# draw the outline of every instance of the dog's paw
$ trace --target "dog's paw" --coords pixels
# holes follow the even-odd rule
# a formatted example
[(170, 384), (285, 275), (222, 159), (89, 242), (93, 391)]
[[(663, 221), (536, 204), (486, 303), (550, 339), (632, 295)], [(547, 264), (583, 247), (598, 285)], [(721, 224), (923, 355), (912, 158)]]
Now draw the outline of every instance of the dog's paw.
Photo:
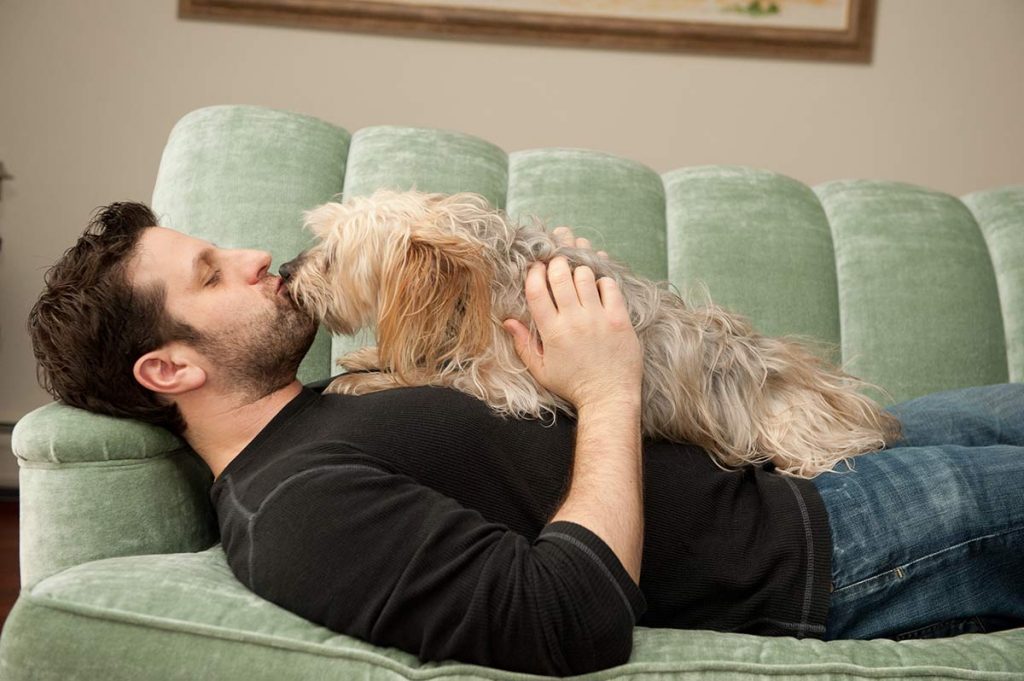
[(389, 374), (382, 372), (370, 372), (366, 373), (349, 373), (338, 375), (322, 392), (332, 394), (361, 395), (384, 390), (399, 387), (398, 382)]
[(378, 370), (380, 363), (378, 353), (376, 346), (368, 346), (348, 353), (336, 360), (336, 364), (344, 368), (348, 371), (357, 371)]
[(337, 377), (324, 389), (323, 393), (336, 394), (361, 394), (358, 391), (360, 385), (362, 374), (342, 374)]

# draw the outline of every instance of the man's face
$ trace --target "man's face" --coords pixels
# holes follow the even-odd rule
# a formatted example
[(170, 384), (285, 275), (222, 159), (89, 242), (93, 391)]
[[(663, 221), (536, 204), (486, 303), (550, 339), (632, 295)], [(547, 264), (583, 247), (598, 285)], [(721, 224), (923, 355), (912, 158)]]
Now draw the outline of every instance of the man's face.
[(316, 330), (316, 322), (296, 308), (278, 276), (269, 274), (270, 254), (262, 251), (220, 248), (208, 242), (167, 228), (152, 227), (146, 229), (140, 238), (136, 256), (129, 268), (129, 277), (135, 288), (162, 284), (166, 293), (166, 310), (172, 317), (193, 327), (201, 337), (195, 348), (210, 362), (205, 368), (211, 381), (221, 384), (222, 389), (257, 399), (294, 381), (297, 367), (311, 343)]

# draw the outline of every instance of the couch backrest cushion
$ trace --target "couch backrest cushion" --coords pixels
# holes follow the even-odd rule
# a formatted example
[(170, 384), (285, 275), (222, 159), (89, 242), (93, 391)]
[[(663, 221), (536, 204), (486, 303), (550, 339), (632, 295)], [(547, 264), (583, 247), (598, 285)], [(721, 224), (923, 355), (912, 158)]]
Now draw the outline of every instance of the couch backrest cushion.
[(1006, 344), (994, 271), (984, 237), (969, 209), (956, 197), (901, 183), (860, 180), (828, 183), (816, 188), (832, 227), (839, 295), (843, 356), (855, 372), (881, 383), (899, 399), (961, 386), (1007, 381)]
[[(335, 197), (369, 194), (381, 187), (439, 192), (476, 191), (520, 220), (536, 217), (553, 226), (567, 224), (647, 277), (670, 280), (684, 295), (705, 286), (715, 302), (749, 317), (764, 334), (806, 336), (835, 347), (831, 356), (859, 376), (883, 387), (894, 401), (948, 388), (1024, 379), (1024, 242), (1024, 187), (1006, 187), (959, 198), (907, 184), (872, 180), (834, 181), (812, 188), (778, 173), (739, 166), (689, 166), (660, 175), (640, 163), (594, 151), (559, 148), (509, 152), (476, 137), (452, 131), (391, 126), (366, 127), (353, 134), (312, 117), (256, 107), (222, 106), (197, 110), (183, 117), (171, 132), (154, 191), (153, 206), (165, 224), (225, 245), (268, 248), (279, 265), (310, 243), (300, 228), (302, 211)], [(372, 334), (329, 340), (321, 334), (299, 372), (306, 382), (337, 372), (329, 359), (372, 341)]]

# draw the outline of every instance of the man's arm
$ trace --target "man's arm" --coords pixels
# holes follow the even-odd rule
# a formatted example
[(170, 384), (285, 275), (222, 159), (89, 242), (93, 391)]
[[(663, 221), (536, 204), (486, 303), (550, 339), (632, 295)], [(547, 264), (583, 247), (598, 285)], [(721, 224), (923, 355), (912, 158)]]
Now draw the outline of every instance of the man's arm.
[(577, 440), (571, 484), (566, 498), (550, 522), (568, 521), (581, 525), (602, 539), (614, 553), (635, 583), (639, 581), (643, 538), (642, 467), (640, 432), (640, 392), (642, 380), (642, 355), (622, 295), (613, 279), (605, 277), (595, 282), (592, 269), (582, 266), (571, 272), (566, 258), (556, 257), (548, 267), (536, 262), (527, 275), (526, 294), (528, 305), (541, 337), (538, 343), (517, 320), (506, 320), (505, 327), (514, 337), (518, 353), (535, 378), (547, 388), (571, 402), (578, 412)]
[(643, 595), (603, 540), (574, 522), (550, 522), (533, 541), (405, 475), (368, 466), (355, 450), (350, 462), (341, 450), (335, 463), (306, 470), (282, 482), (249, 522), (249, 537), (228, 537), (232, 567), (249, 588), (266, 599), (325, 627), (383, 646), (395, 646), (425, 660), (452, 659), (511, 670), (561, 676), (586, 673), (625, 663), (631, 654), (634, 624), (646, 607)]
[(635, 583), (639, 584), (643, 538), (642, 485), (642, 469), (640, 451), (639, 400), (624, 394), (621, 399), (610, 398), (607, 402), (583, 404), (578, 407), (578, 425), (571, 484), (565, 500), (549, 522), (570, 521), (586, 527), (607, 543)]

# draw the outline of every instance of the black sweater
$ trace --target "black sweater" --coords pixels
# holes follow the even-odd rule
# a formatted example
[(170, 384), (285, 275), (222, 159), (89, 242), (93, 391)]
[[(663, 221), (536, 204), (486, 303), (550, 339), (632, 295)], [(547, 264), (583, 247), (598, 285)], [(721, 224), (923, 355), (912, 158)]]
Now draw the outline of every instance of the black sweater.
[(569, 490), (576, 422), (561, 415), (555, 424), (495, 417), (484, 403), (454, 390), (419, 386), (359, 396), (321, 395), (307, 387), (227, 466), (211, 490), (230, 567), (239, 580), (258, 595), (312, 621), (375, 644), (401, 648), (425, 660), (455, 659), (500, 668), (555, 675), (583, 673), (626, 662), (631, 652), (633, 625), (822, 637), (829, 598), (830, 537), (824, 505), (812, 484), (752, 467), (736, 472), (721, 471), (698, 448), (660, 442), (644, 442), (645, 538), (639, 589), (605, 543), (583, 526), (569, 522), (548, 523)]

